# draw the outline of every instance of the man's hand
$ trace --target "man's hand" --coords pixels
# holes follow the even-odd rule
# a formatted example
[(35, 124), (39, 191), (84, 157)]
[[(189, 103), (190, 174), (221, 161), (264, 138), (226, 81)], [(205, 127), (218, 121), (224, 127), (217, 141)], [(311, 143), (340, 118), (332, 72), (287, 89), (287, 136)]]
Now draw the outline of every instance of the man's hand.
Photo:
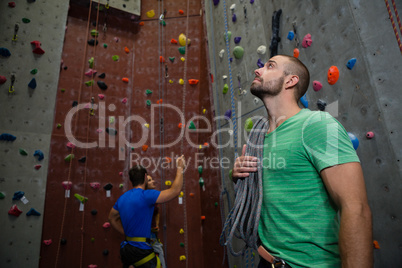
[(245, 155), (246, 149), (246, 145), (244, 145), (242, 150), (242, 154), (240, 157), (236, 158), (232, 174), (232, 178), (235, 183), (239, 178), (244, 178), (249, 176), (251, 171), (252, 172), (257, 172), (258, 168), (257, 170), (258, 158), (256, 157), (251, 156), (247, 156)]
[(185, 169), (186, 165), (185, 158), (184, 160), (184, 155), (180, 156), (176, 161), (176, 163), (177, 167), (182, 169), (183, 170)]

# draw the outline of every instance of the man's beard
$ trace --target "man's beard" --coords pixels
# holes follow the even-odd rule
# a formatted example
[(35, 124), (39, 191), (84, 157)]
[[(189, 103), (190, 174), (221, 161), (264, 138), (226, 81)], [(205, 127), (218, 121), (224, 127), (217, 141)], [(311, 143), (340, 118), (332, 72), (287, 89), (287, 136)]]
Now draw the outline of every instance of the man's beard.
[(252, 84), (250, 88), (250, 92), (257, 97), (261, 99), (265, 96), (272, 97), (276, 96), (282, 91), (282, 87), (284, 80), (284, 76), (280, 77), (280, 78), (266, 82), (262, 81), (258, 84)]

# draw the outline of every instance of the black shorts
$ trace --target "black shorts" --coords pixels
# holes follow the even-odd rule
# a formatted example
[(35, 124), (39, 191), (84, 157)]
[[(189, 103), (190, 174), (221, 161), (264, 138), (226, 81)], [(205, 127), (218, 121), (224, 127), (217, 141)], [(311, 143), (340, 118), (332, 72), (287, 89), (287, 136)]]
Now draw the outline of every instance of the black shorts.
[[(146, 257), (150, 254), (154, 252), (153, 249), (141, 249), (133, 246), (127, 243), (127, 244), (123, 246), (120, 250), (121, 260), (123, 264), (123, 268), (127, 268), (137, 262)], [(140, 266), (138, 267), (145, 268), (155, 268), (157, 265), (157, 259), (156, 257), (151, 260), (147, 262)]]

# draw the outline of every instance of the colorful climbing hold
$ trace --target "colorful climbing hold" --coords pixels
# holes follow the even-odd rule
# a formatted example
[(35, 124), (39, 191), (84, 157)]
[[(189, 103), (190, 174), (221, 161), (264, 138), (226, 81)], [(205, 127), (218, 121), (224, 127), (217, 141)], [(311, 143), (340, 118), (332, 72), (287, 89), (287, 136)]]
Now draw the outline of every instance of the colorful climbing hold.
[(160, 56), (159, 61), (160, 59), (160, 63), (164, 63), (165, 61), (164, 57), (162, 56)]
[(59, 122), (56, 127), (57, 127), (59, 130), (62, 126)]
[(43, 242), (46, 246), (50, 246), (52, 243), (52, 239), (47, 239), (49, 240), (43, 240)]
[(25, 214), (28, 216), (39, 216), (42, 214), (40, 213), (33, 208), (32, 208)]
[(70, 154), (68, 155), (63, 159), (67, 162), (70, 162), (73, 158), (74, 160), (75, 155), (74, 157), (74, 154)]
[(184, 234), (184, 230), (181, 228), (179, 231), (180, 234)]
[(217, 6), (219, 4), (219, 0), (213, 0), (214, 5)]
[(32, 74), (34, 74), (38, 73), (38, 71), (35, 67), (35, 69), (33, 69), (29, 72)]
[(5, 198), (5, 194), (2, 192), (0, 192), (0, 199), (4, 199)]
[(262, 55), (266, 53), (266, 46), (262, 45), (257, 48), (257, 53)]
[(228, 84), (224, 84), (223, 90), (223, 94), (226, 94), (227, 93), (229, 88)]
[(260, 68), (264, 67), (264, 63), (260, 60), (262, 59), (258, 59), (257, 64), (258, 67)]
[(85, 73), (85, 75), (91, 77), (95, 75), (96, 75), (97, 71), (90, 68), (91, 69), (88, 69)]
[(185, 60), (185, 58), (183, 57), (181, 57), (181, 61), (184, 62)]
[(110, 135), (113, 136), (117, 135), (117, 130), (116, 130), (112, 128), (106, 128), (106, 132)]
[(168, 181), (165, 181), (165, 185), (167, 186), (171, 186), (172, 182), (170, 180), (166, 180)]
[(0, 49), (0, 55), (4, 57), (8, 57), (11, 56), (11, 52), (6, 48), (2, 47)]
[(119, 188), (121, 189), (125, 186), (122, 184), (123, 183), (119, 184)]
[(106, 191), (110, 191), (113, 187), (114, 186), (110, 183), (107, 184), (103, 186), (105, 187), (103, 187)]
[(121, 102), (124, 104), (127, 103), (128, 99), (127, 98), (123, 98)]
[(163, 99), (160, 99), (155, 102), (158, 104), (162, 104), (163, 103)]
[(173, 39), (172, 38), (170, 42), (173, 44), (177, 44), (179, 42), (177, 40)]
[(180, 247), (184, 247), (185, 246), (184, 243), (181, 242), (180, 245)]
[(186, 46), (186, 41), (188, 46), (189, 45), (191, 44), (191, 40), (186, 37), (182, 32), (179, 36), (179, 44), (184, 47)]
[(366, 133), (366, 137), (367, 139), (371, 139), (374, 138), (375, 135), (374, 134), (372, 131), (370, 131)]
[(328, 71), (327, 76), (328, 83), (331, 85), (333, 85), (338, 81), (339, 77), (339, 71), (337, 67), (335, 66), (331, 66)]
[(126, 52), (128, 54), (130, 51), (128, 47), (124, 47), (125, 54)]
[(147, 145), (143, 145), (142, 147), (142, 151), (146, 152), (147, 151), (149, 146)]
[(89, 66), (89, 68), (93, 68), (94, 62), (94, 57), (92, 57), (88, 60)]
[(235, 13), (232, 15), (232, 22), (236, 22), (237, 21), (237, 17)]
[(201, 165), (199, 166), (198, 167), (198, 173), (201, 175), (203, 171), (203, 166)]
[(184, 55), (185, 53), (185, 47), (179, 47), (178, 50), (180, 53), (180, 54)]
[(235, 37), (234, 39), (234, 43), (237, 44), (241, 41), (241, 37)]
[(98, 94), (98, 98), (101, 100), (103, 100), (105, 97), (105, 95), (103, 94)]
[(146, 104), (147, 106), (151, 106), (152, 102), (151, 104), (151, 100), (146, 100)]
[(196, 127), (193, 121), (190, 121), (189, 128), (190, 129), (196, 129)]
[(34, 154), (33, 155), (34, 157), (38, 157), (39, 162), (40, 161), (44, 159), (44, 155), (42, 151), (40, 150), (35, 150)]
[(289, 31), (288, 35), (287, 36), (287, 40), (288, 38), (291, 42), (293, 40), (294, 36), (295, 36), (293, 31)]
[(20, 148), (19, 151), (20, 154), (24, 156), (27, 156), (28, 154), (25, 150)]
[(175, 57), (169, 57), (169, 60), (173, 63), (175, 59)]
[(22, 191), (16, 191), (13, 196), (12, 200), (19, 200), (23, 197), (25, 193)]
[(155, 11), (154, 10), (150, 10), (146, 12), (147, 17), (150, 18), (154, 17), (155, 15)]
[(246, 119), (244, 128), (245, 128), (246, 131), (249, 132), (252, 130), (253, 126), (253, 122), (251, 118), (247, 118), (249, 119)]
[(41, 47), (41, 43), (38, 41), (32, 41), (31, 44), (35, 46), (35, 47), (32, 52), (35, 54), (41, 55), (45, 53), (45, 52)]
[(308, 101), (305, 93), (301, 98), (300, 100), (304, 107), (307, 108), (308, 108)]
[(103, 45), (104, 48), (107, 48), (108, 46), (105, 42)]
[(241, 59), (243, 57), (244, 51), (243, 47), (239, 46), (236, 46), (233, 50), (233, 54), (236, 59)]
[(97, 81), (97, 83), (98, 87), (102, 90), (106, 90), (108, 87), (105, 82), (101, 81)]
[(37, 164), (39, 165), (34, 165), (34, 167), (37, 171), (38, 170), (43, 166), (41, 165)]
[(179, 10), (179, 14), (182, 15), (184, 14), (184, 11), (183, 10)]
[(228, 41), (230, 41), (232, 33), (230, 32), (232, 31), (227, 31), (227, 33), (224, 33), (224, 39), (225, 43), (228, 38)]
[(112, 57), (113, 61), (118, 61), (119, 60), (119, 56), (117, 55), (113, 55)]
[(91, 30), (90, 34), (92, 35), (90, 36), (96, 37), (99, 35), (98, 31), (96, 29), (92, 29), (94, 30)]
[(4, 84), (7, 80), (8, 79), (4, 76), (1, 76), (0, 74), (0, 84)]
[(179, 259), (181, 261), (185, 261), (186, 259), (187, 258), (183, 255), (181, 255)]
[(230, 109), (229, 109), (225, 112), (224, 116), (226, 120), (229, 120), (230, 119), (232, 114), (232, 110)]
[(302, 47), (306, 48), (311, 46), (312, 43), (311, 34), (308, 33), (308, 35), (307, 33), (303, 39), (302, 43)]
[(9, 141), (14, 141), (16, 138), (16, 136), (6, 133), (4, 133), (0, 135), (0, 140)]
[(374, 248), (376, 249), (380, 249), (380, 246), (377, 240), (374, 240), (373, 243)]
[(76, 197), (80, 202), (84, 204), (84, 203), (88, 201), (88, 198), (81, 195), (77, 193), (73, 195), (75, 196), (73, 197)]
[(93, 85), (94, 81), (95, 80), (88, 80), (90, 81), (86, 81), (85, 83), (86, 87), (87, 85), (88, 87)]
[(349, 132), (348, 131), (348, 135), (350, 139), (355, 150), (357, 150), (357, 149), (359, 145), (359, 141), (357, 137), (353, 134)]
[(8, 5), (10, 8), (14, 8), (16, 5), (16, 3), (14, 2), (9, 2)]
[(300, 53), (298, 48), (295, 48), (293, 52), (293, 56), (296, 58), (300, 57), (299, 56), (299, 52)]
[(125, 77), (123, 77), (122, 80), (123, 82), (128, 83), (129, 82), (129, 78)]
[(201, 216), (201, 218), (200, 216), (201, 220), (205, 220), (206, 218), (206, 216)]
[(318, 81), (314, 80), (316, 81), (313, 81), (313, 87), (314, 91), (318, 91), (322, 88), (322, 84)]
[(348, 69), (352, 70), (356, 62), (356, 58), (353, 58), (349, 60), (346, 65)]
[(22, 213), (22, 209), (21, 211), (15, 203), (10, 209), (8, 212), (9, 215), (12, 215), (17, 217)]
[(199, 81), (200, 80), (193, 79), (189, 79), (188, 81), (190, 85), (197, 85)]
[(100, 183), (98, 182), (90, 182), (90, 187), (93, 189), (99, 189), (100, 187)]
[(181, 77), (179, 80), (179, 84), (182, 85), (184, 85), (184, 81)]
[(320, 99), (317, 101), (317, 106), (320, 111), (324, 111), (326, 107), (327, 103), (324, 101)]

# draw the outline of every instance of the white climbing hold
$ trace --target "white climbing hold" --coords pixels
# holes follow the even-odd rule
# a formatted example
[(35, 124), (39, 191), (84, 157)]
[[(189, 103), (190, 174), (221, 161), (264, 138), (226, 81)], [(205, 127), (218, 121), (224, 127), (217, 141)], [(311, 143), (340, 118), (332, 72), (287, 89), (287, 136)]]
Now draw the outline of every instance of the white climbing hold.
[(254, 103), (257, 104), (259, 103), (259, 99), (258, 98), (254, 98)]
[(228, 130), (229, 135), (233, 135), (233, 130)]
[(228, 78), (226, 77), (228, 76), (224, 75), (222, 76), (223, 80), (226, 80)]
[(236, 8), (236, 4), (232, 4), (230, 7), (230, 11), (231, 9), (232, 11)]
[(266, 46), (262, 45), (258, 47), (257, 52), (259, 54), (265, 54), (266, 52), (266, 48), (267, 50)]
[(223, 58), (225, 50), (224, 52), (224, 49), (222, 49), (219, 53), (219, 57), (222, 58)]

